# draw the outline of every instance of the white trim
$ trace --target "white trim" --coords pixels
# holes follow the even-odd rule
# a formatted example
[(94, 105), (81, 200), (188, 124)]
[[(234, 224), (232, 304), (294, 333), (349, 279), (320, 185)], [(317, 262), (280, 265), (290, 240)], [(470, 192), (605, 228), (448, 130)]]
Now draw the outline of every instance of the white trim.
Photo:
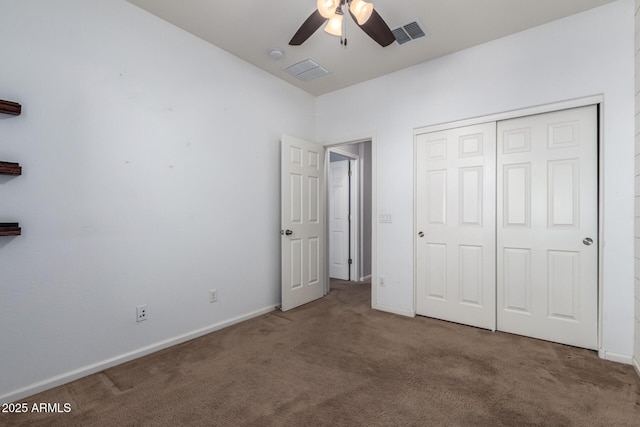
[(328, 214), (329, 214), (329, 192), (327, 188), (329, 184), (330, 166), (330, 151), (325, 146), (324, 153), (325, 159), (324, 164), (323, 181), (325, 202), (324, 223), (324, 230), (323, 231), (325, 243), (324, 248), (324, 262), (322, 267), (325, 273), (324, 278), (324, 296), (328, 295), (331, 287), (330, 284), (330, 249), (329, 238), (330, 230)]
[(414, 129), (414, 137), (420, 134), (427, 133), (467, 126), (496, 121), (496, 122), (526, 116), (545, 113), (584, 106), (602, 104), (604, 101), (604, 95), (594, 95), (586, 97), (568, 100), (550, 104), (539, 105), (521, 109), (498, 113), (462, 120), (430, 125)]
[(239, 316), (181, 335), (105, 360), (71, 371), (61, 374), (0, 396), (0, 403), (7, 403), (16, 401), (35, 394), (70, 382), (121, 364), (194, 339), (247, 320), (272, 312), (277, 308), (273, 305)]
[(377, 138), (376, 134), (372, 134), (371, 139), (371, 175), (372, 179), (371, 188), (371, 203), (372, 207), (371, 218), (372, 229), (371, 248), (371, 302), (372, 307), (377, 306), (378, 271), (377, 252), (378, 215), (377, 198)]
[[(399, 309), (383, 305), (374, 304), (372, 308), (377, 310), (386, 312), (390, 313), (407, 317), (415, 317), (416, 315), (415, 310), (407, 310)], [(372, 290), (374, 286), (372, 284)]]
[[(377, 133), (373, 131), (367, 134), (361, 134), (351, 139), (346, 139), (338, 141), (333, 141), (322, 143), (326, 148), (336, 147), (342, 145), (369, 142), (371, 143), (371, 208), (372, 219), (371, 262), (371, 268), (372, 272), (371, 277), (371, 304), (372, 308), (376, 309), (378, 279), (377, 264), (377, 230), (378, 224), (377, 220), (378, 215), (377, 202)], [(328, 272), (328, 262), (326, 266)]]
[(633, 358), (631, 355), (627, 355), (609, 352), (601, 348), (598, 352), (598, 356), (602, 359), (610, 361), (629, 365), (633, 365)]
[(362, 219), (361, 206), (361, 190), (362, 186), (360, 172), (360, 158), (358, 155), (357, 158), (351, 160), (350, 195), (351, 201), (351, 224), (350, 231), (352, 264), (349, 267), (351, 281), (356, 281), (358, 277), (362, 274), (361, 256), (362, 248), (361, 244), (360, 231)]
[(345, 144), (341, 144), (340, 146), (336, 147), (327, 147), (328, 151), (339, 155), (343, 157), (346, 157), (352, 160), (357, 160), (361, 157), (357, 154), (355, 154), (339, 148), (349, 145), (356, 145), (360, 143), (347, 143)]
[[(350, 143), (348, 144), (343, 144), (337, 148), (330, 147), (326, 150), (330, 153), (328, 157), (329, 165), (327, 179), (327, 211), (329, 214), (330, 198), (329, 186), (332, 184), (328, 181), (331, 176), (330, 161), (330, 156), (332, 152), (350, 160), (352, 167), (351, 169), (352, 173), (351, 178), (355, 178), (356, 184), (354, 185), (352, 179), (350, 187), (351, 211), (352, 216), (350, 234), (352, 263), (349, 268), (351, 280), (355, 281), (362, 273), (361, 257), (360, 256), (362, 248), (360, 234), (361, 222), (361, 189), (362, 187), (360, 171), (360, 156), (338, 148), (347, 145), (357, 145)], [(327, 226), (329, 227), (327, 235), (327, 243), (329, 246), (329, 254), (331, 250), (331, 242), (330, 223), (329, 216), (327, 216)]]
[(418, 134), (414, 129), (413, 144), (413, 151), (412, 155), (413, 157), (413, 233), (412, 235), (413, 249), (413, 301), (412, 308), (413, 312), (417, 314), (417, 309), (418, 291), (417, 293), (418, 281), (417, 272), (418, 260), (417, 251), (418, 245), (416, 237), (418, 232), (417, 221), (418, 223), (418, 190), (416, 185), (418, 174), (418, 165), (417, 146)]
[(597, 105), (598, 116), (597, 120), (598, 130), (598, 246), (598, 328), (597, 349), (603, 349), (604, 301), (604, 277), (603, 273), (604, 267), (605, 239), (605, 176), (604, 123), (604, 98)]
[(369, 142), (376, 138), (376, 132), (372, 131), (368, 132), (365, 132), (353, 137), (347, 137), (318, 143), (323, 145), (327, 148), (338, 147), (344, 145), (356, 144), (360, 143)]
[(371, 273), (370, 275), (365, 276), (360, 278), (360, 281), (363, 282), (371, 279), (372, 277)]
[(638, 376), (640, 376), (640, 363), (636, 357), (633, 357), (632, 359), (632, 363), (635, 370)]

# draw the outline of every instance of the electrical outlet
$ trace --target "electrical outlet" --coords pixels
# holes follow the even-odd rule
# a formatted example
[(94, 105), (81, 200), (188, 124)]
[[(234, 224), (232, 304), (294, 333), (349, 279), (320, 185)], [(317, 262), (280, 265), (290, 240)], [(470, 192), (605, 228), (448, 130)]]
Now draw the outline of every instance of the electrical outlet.
[(217, 301), (217, 289), (211, 289), (209, 293), (209, 297), (210, 303), (218, 302)]
[(147, 305), (145, 304), (146, 305), (141, 305), (136, 307), (136, 318), (137, 322), (141, 322), (142, 321), (147, 320)]

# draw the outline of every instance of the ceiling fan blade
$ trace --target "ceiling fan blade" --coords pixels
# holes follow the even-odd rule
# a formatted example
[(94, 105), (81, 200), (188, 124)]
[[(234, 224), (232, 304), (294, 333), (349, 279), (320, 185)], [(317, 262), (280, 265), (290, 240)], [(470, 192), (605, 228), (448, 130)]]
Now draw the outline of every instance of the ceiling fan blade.
[(300, 45), (306, 41), (327, 19), (320, 14), (318, 10), (315, 10), (300, 27), (293, 37), (289, 43), (289, 45)]
[(374, 9), (369, 19), (362, 25), (357, 24), (357, 20), (353, 13), (349, 12), (356, 23), (363, 31), (384, 48), (396, 40), (391, 30), (379, 14)]

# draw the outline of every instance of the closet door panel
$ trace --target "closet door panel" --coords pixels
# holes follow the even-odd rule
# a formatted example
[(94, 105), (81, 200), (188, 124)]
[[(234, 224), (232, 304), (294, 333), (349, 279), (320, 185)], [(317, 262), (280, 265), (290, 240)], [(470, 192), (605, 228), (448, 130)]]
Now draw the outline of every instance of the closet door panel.
[(588, 106), (498, 122), (497, 129), (497, 226), (497, 326), (499, 330), (591, 349), (597, 349), (598, 265), (598, 255), (597, 106)]
[(420, 135), (416, 139), (416, 296), (416, 310), (418, 314), (493, 330), (495, 329), (495, 186), (495, 122)]

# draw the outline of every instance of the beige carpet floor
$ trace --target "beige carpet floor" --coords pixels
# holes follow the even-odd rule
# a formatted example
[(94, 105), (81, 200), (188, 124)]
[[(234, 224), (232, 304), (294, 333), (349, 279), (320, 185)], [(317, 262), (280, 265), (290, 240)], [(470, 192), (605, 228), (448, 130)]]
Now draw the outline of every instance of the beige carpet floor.
[(328, 297), (288, 312), (274, 312), (25, 399), (20, 402), (70, 403), (70, 414), (0, 414), (0, 425), (61, 426), (383, 426), (640, 426), (640, 380), (631, 366), (600, 360), (594, 352), (503, 333), (496, 333), (422, 317), (411, 319), (370, 309), (370, 284), (335, 282)]

